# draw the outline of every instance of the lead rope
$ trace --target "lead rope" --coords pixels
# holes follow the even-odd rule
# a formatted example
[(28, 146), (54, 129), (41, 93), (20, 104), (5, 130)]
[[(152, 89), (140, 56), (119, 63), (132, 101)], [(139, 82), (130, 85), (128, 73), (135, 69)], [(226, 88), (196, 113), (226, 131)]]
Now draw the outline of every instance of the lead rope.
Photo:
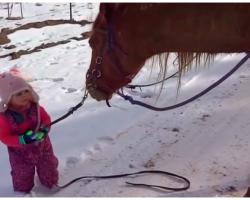
[(131, 89), (132, 92), (136, 92), (133, 90), (137, 88), (138, 87), (142, 92), (142, 89), (140, 88), (152, 86), (163, 82), (171, 78), (177, 77), (175, 76), (180, 72), (178, 71), (176, 72), (170, 76), (160, 81), (154, 83), (142, 85), (130, 85), (130, 84), (125, 86), (126, 88)]
[(174, 109), (185, 105), (199, 98), (210, 91), (211, 90), (216, 87), (224, 81), (229, 77), (236, 71), (249, 59), (250, 55), (250, 53), (246, 53), (248, 54), (232, 69), (229, 72), (216, 82), (198, 94), (185, 101), (182, 102), (175, 105), (170, 106), (161, 108), (158, 108), (147, 104), (133, 99), (131, 96), (127, 95), (124, 94), (122, 90), (120, 91), (122, 92), (118, 91), (116, 93), (123, 98), (125, 99), (123, 100), (128, 100), (132, 105), (136, 105), (147, 108), (148, 109), (156, 111), (165, 111)]
[[(106, 176), (84, 176), (76, 178), (64, 185), (60, 186), (58, 184), (54, 185), (60, 189), (61, 189), (65, 188), (69, 186), (73, 183), (79, 180), (84, 179), (105, 179), (118, 178), (128, 176), (143, 174), (148, 173), (153, 174), (161, 174), (170, 176), (181, 179), (186, 183), (186, 186), (179, 188), (163, 187), (165, 186), (152, 185), (139, 183), (135, 183), (125, 182), (127, 184), (133, 186), (142, 186), (152, 188), (157, 188), (166, 190), (177, 191), (182, 191), (186, 190), (190, 188), (190, 182), (187, 178), (168, 172), (156, 170), (150, 170), (148, 171), (139, 171), (139, 172), (123, 174)], [(84, 95), (85, 96), (81, 99), (83, 100), (75, 106), (69, 109), (69, 110), (66, 114), (59, 118), (51, 122), (50, 125), (51, 126), (65, 119), (71, 115), (75, 111), (81, 107), (84, 103), (88, 96), (88, 93), (86, 89)]]
[(65, 119), (71, 115), (72, 114), (83, 105), (88, 96), (88, 92), (85, 88), (85, 92), (81, 102), (79, 103), (75, 106), (69, 109), (69, 110), (66, 114), (59, 118), (51, 122), (50, 125), (51, 126)]
[(141, 171), (133, 173), (122, 174), (118, 175), (102, 176), (85, 176), (77, 178), (62, 186), (59, 186), (57, 185), (58, 188), (65, 188), (72, 184), (72, 183), (77, 181), (81, 179), (105, 179), (118, 178), (128, 176), (143, 174), (147, 173), (154, 174), (152, 173), (159, 174), (167, 175), (184, 180), (187, 184), (188, 185), (180, 188), (174, 188), (161, 186), (155, 185), (144, 184), (136, 183), (125, 182), (126, 184), (134, 186), (143, 186), (153, 188), (157, 188), (165, 190), (178, 191), (182, 191), (186, 190), (190, 188), (190, 182), (187, 178), (171, 173), (163, 171), (155, 170), (151, 170), (149, 171)]
[[(171, 78), (177, 77), (175, 76), (180, 72), (178, 71), (176, 72), (170, 76), (160, 81), (154, 83), (142, 85), (134, 85), (130, 84), (125, 86), (126, 88), (131, 89), (132, 92), (135, 92), (134, 89), (139, 88), (141, 92), (143, 90), (140, 88), (147, 87), (151, 86), (156, 85), (165, 81)], [(178, 58), (177, 56), (173, 62), (173, 66), (177, 66), (176, 62)], [(192, 60), (188, 63), (187, 62), (186, 66), (194, 60), (197, 56), (194, 56)], [(109, 107), (111, 107), (110, 105)]]

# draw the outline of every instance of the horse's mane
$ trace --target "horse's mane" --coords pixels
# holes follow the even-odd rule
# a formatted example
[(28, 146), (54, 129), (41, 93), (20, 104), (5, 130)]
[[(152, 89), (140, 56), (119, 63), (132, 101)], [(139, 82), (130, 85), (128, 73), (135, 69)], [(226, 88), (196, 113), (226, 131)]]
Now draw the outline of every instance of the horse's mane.
[[(180, 89), (181, 84), (181, 80), (184, 74), (188, 72), (195, 67), (195, 68), (199, 68), (203, 66), (205, 67), (207, 66), (208, 67), (213, 63), (215, 58), (218, 54), (204, 53), (195, 52), (195, 53), (191, 52), (187, 52), (183, 53), (183, 52), (174, 53), (176, 54), (176, 56), (174, 60), (177, 60), (178, 75), (177, 94), (177, 96)], [(149, 66), (151, 69), (151, 75), (156, 66), (159, 66), (160, 70), (159, 74), (158, 75), (157, 82), (168, 77), (169, 75), (167, 72), (170, 62), (169, 63), (171, 53), (161, 53), (163, 54), (159, 54), (155, 55), (147, 60), (148, 63), (150, 63)], [(159, 96), (163, 88), (164, 82), (162, 82), (160, 89)]]

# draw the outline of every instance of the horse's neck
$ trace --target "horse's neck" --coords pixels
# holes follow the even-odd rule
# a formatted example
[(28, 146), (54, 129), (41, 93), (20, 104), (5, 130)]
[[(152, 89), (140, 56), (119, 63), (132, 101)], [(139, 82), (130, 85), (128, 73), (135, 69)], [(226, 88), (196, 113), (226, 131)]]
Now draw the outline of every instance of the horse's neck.
[(165, 52), (206, 52), (217, 53), (244, 52), (250, 45), (250, 23), (247, 21), (250, 17), (250, 4), (191, 4), (193, 3), (187, 4), (153, 4), (147, 3), (149, 4), (137, 4), (128, 6), (127, 11), (124, 13), (122, 23), (119, 24), (118, 29), (120, 30), (121, 42), (124, 49), (134, 54), (150, 57), (153, 55)]

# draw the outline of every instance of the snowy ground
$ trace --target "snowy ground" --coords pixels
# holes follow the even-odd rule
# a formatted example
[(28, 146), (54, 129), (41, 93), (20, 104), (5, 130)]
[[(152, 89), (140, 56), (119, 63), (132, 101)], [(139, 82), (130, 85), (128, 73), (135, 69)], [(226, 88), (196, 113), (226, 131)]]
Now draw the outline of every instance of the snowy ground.
[[(174, 197), (183, 196), (187, 197), (242, 196), (249, 184), (250, 162), (248, 157), (250, 136), (249, 132), (250, 124), (249, 120), (250, 116), (249, 90), (250, 78), (250, 60), (236, 72), (219, 86), (198, 100), (183, 107), (165, 112), (156, 112), (132, 105), (117, 96), (110, 101), (112, 108), (108, 108), (104, 102), (99, 103), (89, 97), (85, 103), (80, 109), (67, 119), (55, 125), (50, 134), (55, 152), (60, 162), (60, 186), (79, 176), (90, 175), (108, 175), (135, 172), (143, 170), (158, 169), (178, 174), (187, 178), (191, 181), (191, 188), (184, 192), (164, 192), (138, 187), (126, 187), (125, 181), (178, 187), (182, 186), (173, 180), (156, 175), (144, 175), (137, 178), (124, 178), (84, 182), (80, 181), (54, 194), (43, 190), (39, 184), (34, 189), (34, 196), (77, 197), (88, 197), (92, 196), (105, 197), (109, 196), (132, 197)], [(31, 83), (39, 93), (42, 104), (54, 120), (67, 112), (69, 108), (75, 105), (81, 100), (85, 79), (85, 74), (90, 62), (91, 54), (87, 39), (60, 45), (10, 61), (9, 58), (0, 59), (0, 70), (5, 72), (15, 67), (28, 77), (39, 78), (46, 78)], [(218, 56), (215, 63), (208, 69), (193, 70), (184, 77), (181, 91), (178, 98), (178, 102), (188, 99), (209, 86), (220, 78), (231, 69), (244, 55), (240, 54), (231, 56)], [(83, 32), (90, 30), (91, 25), (82, 26), (66, 24), (38, 29), (18, 31), (8, 36), (17, 47), (11, 51), (36, 47), (44, 42), (54, 42), (76, 36)], [(157, 92), (154, 87), (144, 88), (142, 92), (133, 93), (127, 90), (135, 99), (161, 107), (175, 104), (176, 90), (176, 78), (172, 78), (165, 83), (163, 92), (156, 104)], [(59, 19), (66, 15), (68, 4), (57, 6), (49, 4), (38, 7), (33, 4), (24, 4), (24, 8), (31, 11), (26, 19), (17, 22), (22, 24), (54, 18)], [(0, 196), (18, 196), (12, 190), (9, 161), (6, 147), (0, 143), (1, 160), (0, 183)], [(144, 84), (154, 82), (157, 77), (157, 71), (149, 78), (150, 71), (145, 67), (133, 81), (137, 84)], [(86, 4), (76, 4), (74, 8), (79, 15), (77, 19), (88, 19), (90, 11), (85, 8)], [(15, 27), (15, 21), (8, 21), (1, 19), (0, 27)], [(40, 15), (56, 7), (66, 11), (59, 13)], [(93, 4), (93, 17), (98, 12), (98, 4)], [(170, 65), (169, 76), (177, 70)], [(10, 50), (2, 49), (1, 55), (7, 54)]]

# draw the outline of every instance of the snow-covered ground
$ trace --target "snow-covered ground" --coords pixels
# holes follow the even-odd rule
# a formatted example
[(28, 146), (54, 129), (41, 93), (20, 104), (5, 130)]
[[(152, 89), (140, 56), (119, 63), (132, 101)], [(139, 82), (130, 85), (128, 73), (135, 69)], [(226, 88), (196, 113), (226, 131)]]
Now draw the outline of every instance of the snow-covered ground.
[[(175, 187), (182, 187), (173, 180), (157, 175), (145, 175), (135, 178), (125, 178), (101, 180), (94, 180), (87, 182), (79, 181), (56, 193), (51, 193), (44, 190), (38, 184), (34, 189), (34, 196), (77, 197), (88, 197), (92, 196), (103, 197), (111, 196), (130, 197), (174, 197), (183, 196), (187, 197), (242, 196), (249, 185), (250, 161), (248, 154), (250, 150), (249, 144), (250, 112), (249, 92), (250, 76), (250, 61), (246, 62), (240, 69), (227, 80), (201, 98), (181, 108), (164, 112), (156, 112), (132, 105), (115, 95), (110, 102), (112, 107), (108, 108), (104, 102), (97, 102), (89, 97), (81, 108), (65, 120), (53, 126), (50, 134), (56, 155), (60, 162), (60, 186), (80, 176), (89, 175), (109, 175), (134, 172), (153, 169), (168, 171), (188, 178), (191, 182), (191, 187), (188, 191), (180, 192), (165, 192), (139, 187), (126, 187), (126, 181)], [(72, 40), (70, 43), (58, 45), (11, 61), (7, 58), (0, 59), (0, 71), (8, 71), (13, 68), (17, 68), (24, 76), (40, 79), (31, 83), (39, 93), (42, 104), (54, 120), (67, 112), (69, 108), (81, 101), (85, 80), (85, 76), (91, 57), (91, 50), (88, 44), (88, 40), (76, 41)], [(1, 55), (21, 49), (34, 48), (42, 43), (55, 42), (72, 37), (78, 37), (80, 33), (91, 30), (91, 25), (82, 26), (66, 24), (35, 29), (18, 31), (8, 36), (17, 48), (10, 50), (2, 49)], [(194, 70), (185, 75), (177, 102), (188, 99), (206, 88), (220, 78), (237, 64), (244, 54), (228, 56), (224, 55), (217, 57), (215, 62), (209, 69), (205, 68)], [(25, 9), (25, 19), (17, 22), (22, 24), (49, 19), (68, 19), (68, 4), (44, 4), (38, 7), (32, 3), (23, 5)], [(176, 77), (165, 82), (163, 91), (157, 102), (158, 93), (154, 86), (146, 88), (136, 93), (126, 90), (135, 99), (160, 107), (176, 104)], [(21, 196), (12, 191), (10, 169), (6, 147), (1, 142), (0, 147), (1, 166), (0, 175), (0, 196)], [(150, 68), (144, 67), (132, 83), (145, 84), (156, 81), (158, 71), (153, 72), (149, 80)], [(89, 19), (90, 10), (86, 8), (86, 4), (75, 3), (74, 10), (78, 13), (76, 20)], [(16, 27), (16, 21), (8, 21), (1, 19), (0, 27)], [(66, 11), (43, 15), (53, 8), (59, 8)], [(92, 20), (97, 13), (99, 3), (93, 3)], [(170, 65), (168, 75), (175, 73), (176, 69)], [(18, 16), (19, 8), (13, 11)]]

